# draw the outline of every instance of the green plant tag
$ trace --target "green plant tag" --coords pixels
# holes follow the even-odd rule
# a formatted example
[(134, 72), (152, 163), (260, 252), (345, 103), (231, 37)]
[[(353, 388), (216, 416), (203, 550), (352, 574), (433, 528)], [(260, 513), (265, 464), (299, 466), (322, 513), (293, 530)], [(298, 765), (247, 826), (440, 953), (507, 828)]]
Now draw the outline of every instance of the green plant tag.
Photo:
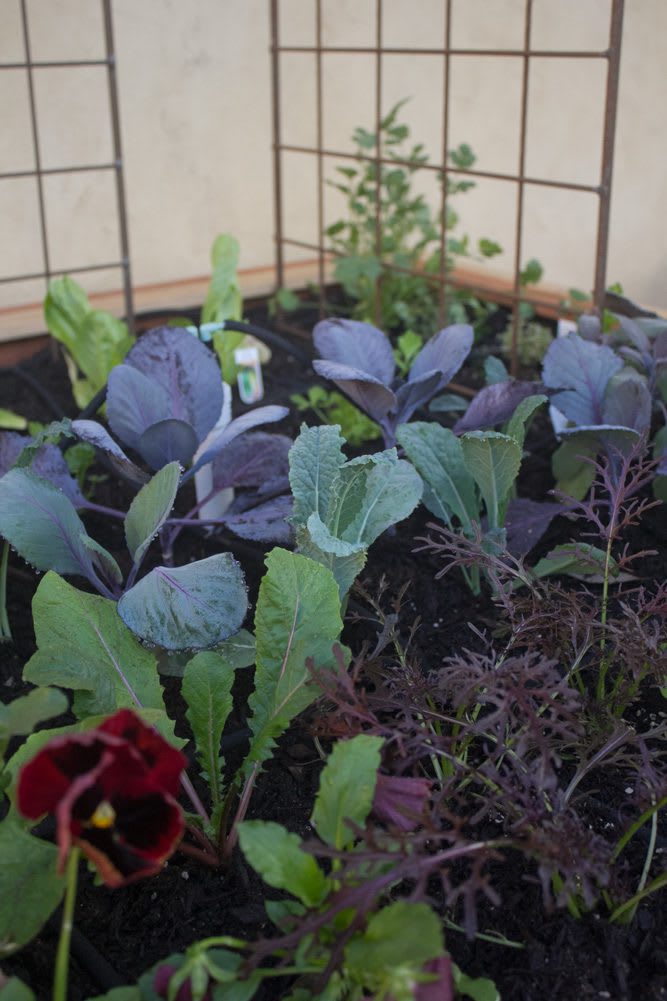
[(311, 820), (320, 838), (328, 844), (339, 850), (349, 846), (354, 840), (354, 833), (346, 822), (350, 821), (359, 827), (363, 826), (372, 806), (383, 738), (361, 734), (351, 739), (338, 742), (334, 747), (321, 774), (319, 788)]

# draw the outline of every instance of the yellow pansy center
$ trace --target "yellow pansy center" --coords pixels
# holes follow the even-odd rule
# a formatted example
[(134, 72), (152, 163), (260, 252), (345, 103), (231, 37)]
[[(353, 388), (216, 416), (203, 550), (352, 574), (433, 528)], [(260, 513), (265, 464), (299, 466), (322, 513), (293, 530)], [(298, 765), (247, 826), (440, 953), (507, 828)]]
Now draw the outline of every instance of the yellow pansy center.
[(107, 829), (113, 826), (116, 816), (116, 812), (108, 801), (102, 801), (98, 806), (90, 819), (91, 826), (100, 829)]

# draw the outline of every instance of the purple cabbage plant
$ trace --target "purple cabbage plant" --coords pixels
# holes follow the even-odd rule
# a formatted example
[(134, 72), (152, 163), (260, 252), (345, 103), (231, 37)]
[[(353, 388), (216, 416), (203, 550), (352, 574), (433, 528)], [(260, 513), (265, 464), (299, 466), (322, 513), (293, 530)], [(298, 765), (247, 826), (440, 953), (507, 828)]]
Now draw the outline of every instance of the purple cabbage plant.
[(425, 405), (456, 375), (470, 352), (473, 341), (473, 328), (463, 324), (451, 325), (433, 336), (417, 354), (405, 380), (397, 378), (395, 360), (391, 344), (385, 333), (368, 323), (337, 318), (321, 321), (314, 329), (313, 340), (321, 359), (313, 361), (314, 370), (323, 377), (330, 380), (372, 419), (380, 425), (386, 448), (395, 446), (397, 428), (410, 420), (417, 409)]

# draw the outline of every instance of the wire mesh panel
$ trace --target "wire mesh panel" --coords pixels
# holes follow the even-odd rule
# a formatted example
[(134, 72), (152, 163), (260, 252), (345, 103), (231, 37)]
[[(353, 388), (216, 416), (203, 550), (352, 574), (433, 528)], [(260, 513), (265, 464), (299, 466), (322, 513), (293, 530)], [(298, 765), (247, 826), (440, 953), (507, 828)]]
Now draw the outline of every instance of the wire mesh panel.
[[(19, 74), (24, 75), (27, 86), (25, 145), (24, 160), (31, 164), (21, 169), (0, 170), (0, 193), (5, 190), (11, 199), (11, 184), (33, 182), (35, 210), (32, 216), (39, 230), (38, 251), (29, 249), (20, 256), (24, 264), (34, 261), (33, 265), (0, 275), (0, 285), (48, 280), (53, 276), (120, 269), (123, 282), (125, 313), (128, 325), (133, 330), (134, 323), (127, 220), (125, 200), (111, 0), (101, 0), (101, 25), (104, 55), (100, 58), (78, 58), (44, 59), (34, 58), (33, 37), (40, 36), (42, 25), (30, 16), (29, 0), (19, 0), (17, 32), (21, 53), (19, 58), (0, 61), (2, 78), (20, 82)], [(75, 227), (81, 213), (80, 200), (74, 186), (70, 192), (61, 179), (56, 204), (50, 203), (49, 185), (55, 179), (75, 178), (82, 174), (100, 175), (94, 186), (101, 191), (106, 176), (113, 182), (119, 256), (95, 262), (69, 262), (65, 268), (54, 262), (54, 244), (53, 225), (61, 217), (61, 248), (56, 247), (56, 256), (63, 257), (62, 244), (69, 245), (68, 230)], [(85, 129), (79, 127), (62, 108), (52, 109), (48, 73), (66, 74), (70, 97), (87, 92), (93, 115), (97, 120), (109, 120), (111, 157), (95, 162), (76, 162), (77, 145), (85, 146)], [(49, 144), (55, 133), (60, 139), (66, 134), (68, 154), (75, 162), (56, 163), (64, 143)], [(40, 110), (47, 117), (51, 111), (58, 120), (58, 128), (40, 129)], [(92, 207), (87, 222), (100, 227), (101, 221)], [(98, 87), (98, 73), (101, 68), (106, 70), (106, 87)], [(49, 38), (39, 40), (48, 45)]]
[[(321, 314), (325, 309), (325, 280), (339, 251), (328, 232), (325, 202), (330, 170), (345, 164), (370, 164), (375, 186), (374, 250), (382, 268), (375, 280), (375, 319), (378, 323), (383, 277), (402, 268), (385, 253), (380, 186), (385, 168), (404, 167), (425, 186), (430, 175), (431, 198), (437, 195), (440, 251), (425, 273), (421, 262), (405, 269), (407, 274), (420, 276), (437, 290), (438, 318), (443, 323), (453, 289), (464, 287), (479, 296), (494, 297), (498, 285), (487, 285), (478, 275), (470, 279), (453, 272), (448, 251), (448, 224), (452, 194), (472, 182), (495, 184), (502, 190), (512, 218), (511, 287), (505, 296), (512, 305), (512, 370), (516, 372), (520, 303), (538, 303), (525, 289), (525, 230), (532, 199), (536, 192), (552, 192), (554, 198), (589, 199), (596, 214), (592, 244), (594, 307), (601, 310), (605, 288), (611, 187), (624, 0), (610, 0), (598, 14), (606, 41), (605, 46), (548, 48), (536, 42), (542, 10), (535, 0), (514, 0), (513, 6), (520, 19), (520, 30), (502, 47), (478, 47), (474, 32), (462, 43), (453, 44), (453, 29), (461, 0), (440, 0), (400, 6), (400, 0), (362, 0), (348, 9), (348, 31), (342, 19), (333, 33), (324, 31), (327, 0), (295, 4), (295, 0), (271, 0), (276, 262), (278, 287), (285, 285), (285, 262), (290, 253), (314, 252), (317, 258)], [(598, 93), (593, 85), (588, 89), (596, 102), (600, 140), (599, 177), (570, 177), (566, 168), (555, 179), (540, 171), (540, 151), (530, 145), (531, 82), (538, 88), (550, 65), (575, 77), (579, 67), (602, 82)], [(454, 68), (462, 79), (473, 60), (483, 60), (498, 82), (489, 89), (513, 94), (504, 111), (503, 127), (516, 137), (518, 159), (508, 158), (500, 169), (482, 169), (460, 156), (452, 156), (452, 132), (460, 113), (462, 85), (453, 78)], [(401, 80), (400, 57), (407, 57), (419, 90), (419, 77), (438, 72), (438, 86), (430, 85), (422, 102), (439, 115), (440, 144), (436, 156), (419, 163), (387, 154), (379, 140), (388, 111), (384, 93), (395, 79)], [(331, 140), (333, 120), (360, 121), (365, 117), (374, 123), (376, 144), (353, 150)], [(423, 29), (419, 47), (401, 43), (400, 26), (406, 15)], [(333, 98), (325, 93), (325, 61), (340, 60), (341, 72)], [(564, 168), (578, 159), (576, 136), (571, 148), (561, 149)], [(282, 16), (288, 7), (293, 24), (287, 44), (282, 40)], [(300, 180), (295, 195), (289, 181), (298, 163)], [(309, 158), (313, 169), (304, 182), (304, 158)], [(289, 111), (297, 104), (303, 112), (295, 121)], [(564, 142), (571, 132), (572, 116), (565, 123)], [(313, 111), (303, 115), (305, 94)], [(488, 3), (478, 15), (489, 15)], [(315, 122), (306, 126), (311, 113)]]

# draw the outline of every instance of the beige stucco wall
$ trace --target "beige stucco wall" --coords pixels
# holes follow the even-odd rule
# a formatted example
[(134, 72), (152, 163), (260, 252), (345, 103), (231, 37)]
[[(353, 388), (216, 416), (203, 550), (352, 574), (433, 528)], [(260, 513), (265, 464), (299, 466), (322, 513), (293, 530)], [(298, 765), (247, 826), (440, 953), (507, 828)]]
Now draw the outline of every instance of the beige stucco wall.
[[(113, 0), (133, 274), (137, 286), (206, 275), (210, 243), (221, 229), (235, 233), (241, 241), (243, 267), (261, 267), (273, 263), (273, 211), (268, 0)], [(622, 282), (628, 295), (648, 304), (667, 309), (667, 246), (663, 221), (667, 213), (667, 122), (667, 0), (626, 0), (608, 277)], [(599, 175), (603, 63), (541, 60), (531, 66), (527, 172), (557, 179), (596, 183)], [(450, 145), (465, 141), (473, 145), (481, 169), (513, 172), (518, 164), (519, 59), (452, 59)], [(110, 160), (111, 142), (103, 68), (37, 70), (36, 96), (44, 166)], [(111, 261), (119, 254), (112, 174), (99, 173), (47, 178), (45, 194), (53, 268)], [(534, 188), (526, 191), (525, 257), (538, 256), (550, 284), (591, 287), (597, 199), (591, 196)], [(96, 0), (27, 0), (34, 59), (93, 58), (103, 55), (101, 9)], [(442, 60), (436, 56), (394, 56), (384, 59), (383, 98), (384, 107), (409, 96), (404, 117), (435, 159), (442, 149)], [(347, 149), (353, 127), (373, 124), (374, 70), (372, 56), (324, 56), (324, 141), (328, 147)], [(0, 181), (0, 276), (41, 269), (38, 216), (33, 179)], [(609, 0), (534, 0), (535, 47), (605, 48)], [(454, 0), (453, 43), (461, 46), (487, 47), (520, 45), (524, 0)], [(510, 268), (513, 257), (514, 185), (482, 180), (458, 205), (467, 233), (495, 238), (507, 249), (494, 268)], [(0, 171), (29, 169), (33, 162), (24, 71), (0, 72)], [(284, 141), (299, 144), (315, 140), (314, 60), (311, 55), (293, 54), (282, 59)], [(442, 44), (444, 0), (384, 0), (384, 40), (387, 45), (427, 47)], [(288, 234), (307, 241), (315, 238), (316, 174), (311, 159), (293, 153), (285, 158), (285, 208)], [(373, 45), (375, 0), (322, 0), (325, 42), (334, 45)], [(314, 40), (315, 0), (281, 0), (282, 42), (307, 45)], [(0, 62), (24, 58), (18, 0), (0, 0)], [(44, 288), (38, 281), (0, 286), (0, 308), (40, 299)], [(90, 291), (119, 287), (118, 271), (101, 271), (80, 279)], [(333, 193), (326, 192), (327, 220), (340, 211)]]

